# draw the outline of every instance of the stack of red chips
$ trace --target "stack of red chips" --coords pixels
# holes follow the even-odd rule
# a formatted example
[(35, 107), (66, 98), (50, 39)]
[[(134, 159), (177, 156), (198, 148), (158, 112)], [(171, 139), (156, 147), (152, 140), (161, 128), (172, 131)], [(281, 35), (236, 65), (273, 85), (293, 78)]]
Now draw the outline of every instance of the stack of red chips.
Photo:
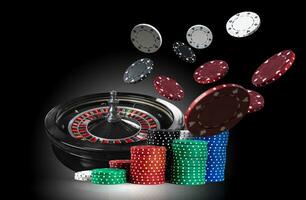
[(166, 148), (162, 146), (145, 145), (141, 146), (135, 146), (131, 147), (131, 155), (130, 178), (131, 183), (148, 185), (152, 185), (161, 184), (165, 183), (166, 158)]
[(130, 170), (131, 160), (110, 160), (109, 163), (110, 168), (115, 168), (122, 169), (126, 170), (126, 176), (128, 182), (130, 179), (130, 173), (129, 175)]

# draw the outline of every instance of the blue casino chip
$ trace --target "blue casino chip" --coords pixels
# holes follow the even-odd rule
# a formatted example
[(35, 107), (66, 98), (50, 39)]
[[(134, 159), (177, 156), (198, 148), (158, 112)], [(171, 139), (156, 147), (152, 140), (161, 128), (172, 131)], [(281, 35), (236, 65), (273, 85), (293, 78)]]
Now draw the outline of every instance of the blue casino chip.
[(206, 182), (220, 182), (224, 181), (225, 177), (226, 157), (226, 152), (229, 136), (229, 131), (225, 131), (218, 134), (208, 137), (194, 137), (194, 140), (198, 140), (207, 141), (208, 143), (208, 158), (206, 164), (206, 174), (205, 176)]

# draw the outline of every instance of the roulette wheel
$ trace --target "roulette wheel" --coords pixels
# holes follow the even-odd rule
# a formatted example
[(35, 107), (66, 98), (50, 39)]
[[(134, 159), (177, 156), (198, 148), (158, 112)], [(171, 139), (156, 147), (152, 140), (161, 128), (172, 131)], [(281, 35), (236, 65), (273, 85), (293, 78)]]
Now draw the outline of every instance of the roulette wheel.
[(77, 98), (73, 100), (55, 107), (49, 111), (45, 118), (45, 131), (48, 137), (51, 142), (53, 151), (59, 161), (72, 170), (77, 171), (104, 167), (108, 167), (109, 160), (122, 159), (130, 159), (130, 146), (146, 144), (148, 131), (153, 129), (182, 129), (184, 126), (183, 114), (176, 106), (164, 100), (140, 94), (126, 93), (112, 91), (109, 93), (102, 93), (89, 95)]

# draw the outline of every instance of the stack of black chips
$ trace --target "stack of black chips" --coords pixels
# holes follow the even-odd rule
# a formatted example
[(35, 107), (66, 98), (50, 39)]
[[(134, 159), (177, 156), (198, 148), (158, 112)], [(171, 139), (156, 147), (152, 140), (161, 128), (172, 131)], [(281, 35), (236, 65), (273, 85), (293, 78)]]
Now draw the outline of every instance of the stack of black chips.
[(164, 146), (167, 150), (166, 163), (166, 180), (170, 180), (171, 176), (171, 168), (173, 161), (172, 144), (173, 140), (178, 139), (180, 139), (180, 130), (174, 130), (160, 129), (158, 130), (148, 130), (148, 134), (147, 141), (148, 145)]

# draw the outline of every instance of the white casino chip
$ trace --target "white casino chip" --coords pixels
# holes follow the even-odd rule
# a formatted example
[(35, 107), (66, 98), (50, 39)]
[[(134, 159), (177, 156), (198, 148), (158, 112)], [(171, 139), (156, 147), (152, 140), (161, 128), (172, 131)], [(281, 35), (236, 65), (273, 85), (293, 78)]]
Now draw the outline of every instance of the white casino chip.
[(211, 44), (213, 39), (213, 35), (210, 29), (207, 27), (203, 25), (195, 25), (191, 27), (190, 27), (186, 34), (186, 38), (189, 44), (193, 47), (197, 49), (202, 49), (206, 48)]
[(92, 176), (92, 171), (90, 170), (85, 170), (87, 171), (83, 171), (75, 172), (74, 179), (78, 181), (90, 181)]
[(230, 18), (227, 22), (226, 27), (227, 33), (234, 37), (238, 37), (239, 38), (248, 36), (256, 32), (260, 25), (260, 18), (257, 14), (253, 12), (245, 11), (246, 12), (242, 12), (238, 13)]
[(136, 48), (142, 52), (147, 53), (153, 53), (157, 51), (161, 47), (162, 43), (162, 39), (161, 35), (157, 29), (151, 25), (147, 24), (138, 24), (132, 29), (131, 34), (131, 40), (133, 44)]

